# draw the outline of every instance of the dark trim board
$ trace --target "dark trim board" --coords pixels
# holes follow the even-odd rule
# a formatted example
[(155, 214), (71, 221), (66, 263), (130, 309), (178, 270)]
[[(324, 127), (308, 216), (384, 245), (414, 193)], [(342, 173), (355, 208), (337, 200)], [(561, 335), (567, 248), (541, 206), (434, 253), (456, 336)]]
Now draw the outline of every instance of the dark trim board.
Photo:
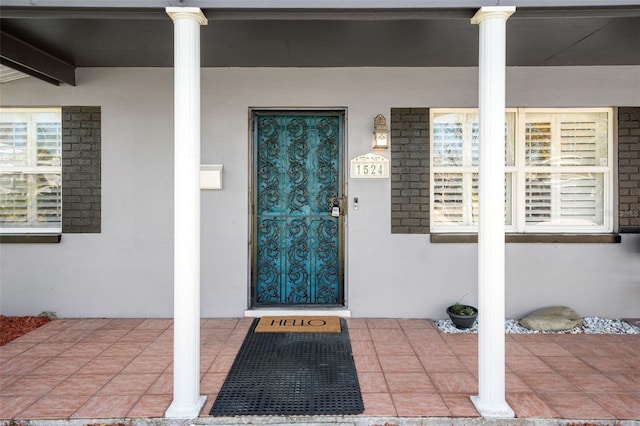
[(5, 234), (0, 236), (0, 243), (61, 243), (61, 234), (33, 234), (29, 235), (21, 234)]
[[(508, 243), (621, 243), (621, 235), (614, 233), (612, 234), (505, 234), (505, 242)], [(477, 234), (441, 234), (434, 233), (430, 234), (430, 243), (478, 243), (478, 238)]]

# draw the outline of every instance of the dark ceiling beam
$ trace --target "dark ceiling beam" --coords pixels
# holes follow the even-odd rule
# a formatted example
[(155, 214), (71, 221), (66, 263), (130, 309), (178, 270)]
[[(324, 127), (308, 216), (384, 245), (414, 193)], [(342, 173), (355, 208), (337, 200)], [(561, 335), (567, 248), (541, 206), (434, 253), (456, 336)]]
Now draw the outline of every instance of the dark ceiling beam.
[(60, 82), (57, 80), (48, 77), (42, 74), (37, 73), (32, 70), (22, 66), (16, 63), (5, 59), (0, 56), (0, 64), (1, 64), (14, 70), (37, 78), (41, 80), (54, 85), (59, 86)]
[(76, 85), (75, 76), (75, 67), (60, 59), (3, 31), (0, 31), (0, 59), (1, 63), (20, 71), (53, 84), (65, 83), (74, 86)]

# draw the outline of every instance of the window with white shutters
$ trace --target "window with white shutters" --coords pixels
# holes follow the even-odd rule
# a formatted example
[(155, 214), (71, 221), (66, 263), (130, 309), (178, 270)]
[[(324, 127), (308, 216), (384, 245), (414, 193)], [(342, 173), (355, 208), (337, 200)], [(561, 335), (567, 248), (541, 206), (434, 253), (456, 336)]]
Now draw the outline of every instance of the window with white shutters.
[[(507, 231), (545, 233), (561, 232), (592, 233), (612, 231), (612, 108), (571, 109), (522, 109), (506, 111), (505, 225)], [(432, 183), (431, 232), (477, 232), (477, 116), (474, 111), (465, 109), (449, 110), (431, 109), (432, 151), (431, 163)]]
[(522, 226), (525, 231), (536, 232), (570, 231), (579, 232), (611, 231), (611, 220), (605, 214), (606, 201), (610, 198), (610, 124), (610, 109), (599, 109), (564, 111), (523, 109), (520, 113), (520, 121), (524, 129), (523, 179), (525, 183), (524, 206), (525, 214)]
[(61, 232), (61, 177), (62, 159), (61, 113), (59, 108), (30, 108), (26, 109), (10, 108), (1, 108), (0, 113), (0, 233)]
[[(465, 109), (453, 109), (449, 110), (431, 110), (432, 141), (431, 154), (431, 231), (457, 232), (468, 232), (476, 229), (478, 222), (478, 211), (479, 127), (477, 110)], [(509, 111), (506, 117), (505, 124), (506, 128), (505, 155), (507, 159), (507, 173), (505, 179), (505, 223), (512, 224), (511, 191), (514, 170), (514, 160), (515, 112)]]
[(467, 226), (477, 223), (477, 177), (478, 155), (478, 121), (476, 112), (445, 112), (434, 116), (432, 139), (433, 164), (439, 171), (434, 173), (432, 180), (433, 184), (432, 192), (433, 216), (442, 218), (439, 222), (453, 226)]

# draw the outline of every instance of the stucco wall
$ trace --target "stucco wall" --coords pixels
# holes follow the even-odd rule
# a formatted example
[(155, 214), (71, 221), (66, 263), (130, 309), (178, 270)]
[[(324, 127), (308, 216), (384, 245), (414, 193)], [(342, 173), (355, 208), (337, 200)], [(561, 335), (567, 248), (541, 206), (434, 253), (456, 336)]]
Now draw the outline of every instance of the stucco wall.
[[(98, 234), (64, 234), (60, 244), (4, 244), (0, 246), (0, 313), (10, 315), (54, 311), (63, 317), (171, 317), (173, 313), (173, 77), (171, 69), (78, 69), (78, 87), (55, 87), (31, 78), (2, 84), (2, 105), (93, 105), (102, 107), (102, 232)], [(477, 102), (477, 68), (396, 69), (392, 68), (343, 68), (339, 69), (205, 69), (202, 73), (202, 163), (224, 164), (223, 190), (202, 192), (202, 258), (201, 311), (203, 317), (241, 316), (247, 307), (249, 276), (249, 107), (334, 107), (347, 109), (347, 159), (369, 152), (373, 117), (382, 112), (389, 119), (390, 107), (474, 107)], [(464, 302), (477, 303), (477, 246), (473, 244), (430, 244), (428, 235), (390, 234), (390, 180), (353, 179), (348, 181), (349, 211), (347, 218), (347, 302), (353, 316), (443, 318), (445, 305), (467, 293)], [(584, 315), (640, 316), (640, 235), (624, 234), (621, 244), (507, 244), (507, 315), (513, 317), (545, 305), (568, 304)], [(507, 106), (640, 106), (640, 67), (546, 68), (509, 68), (507, 75)], [(351, 210), (353, 197), (359, 197), (359, 211)]]

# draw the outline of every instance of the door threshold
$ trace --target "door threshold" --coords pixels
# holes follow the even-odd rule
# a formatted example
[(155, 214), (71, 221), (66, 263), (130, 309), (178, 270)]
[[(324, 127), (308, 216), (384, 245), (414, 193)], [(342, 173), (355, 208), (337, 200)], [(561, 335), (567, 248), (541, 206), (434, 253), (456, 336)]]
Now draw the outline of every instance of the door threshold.
[(346, 318), (350, 318), (351, 316), (350, 310), (343, 308), (310, 309), (306, 308), (255, 308), (244, 310), (244, 317), (259, 318), (265, 316), (336, 316)]

